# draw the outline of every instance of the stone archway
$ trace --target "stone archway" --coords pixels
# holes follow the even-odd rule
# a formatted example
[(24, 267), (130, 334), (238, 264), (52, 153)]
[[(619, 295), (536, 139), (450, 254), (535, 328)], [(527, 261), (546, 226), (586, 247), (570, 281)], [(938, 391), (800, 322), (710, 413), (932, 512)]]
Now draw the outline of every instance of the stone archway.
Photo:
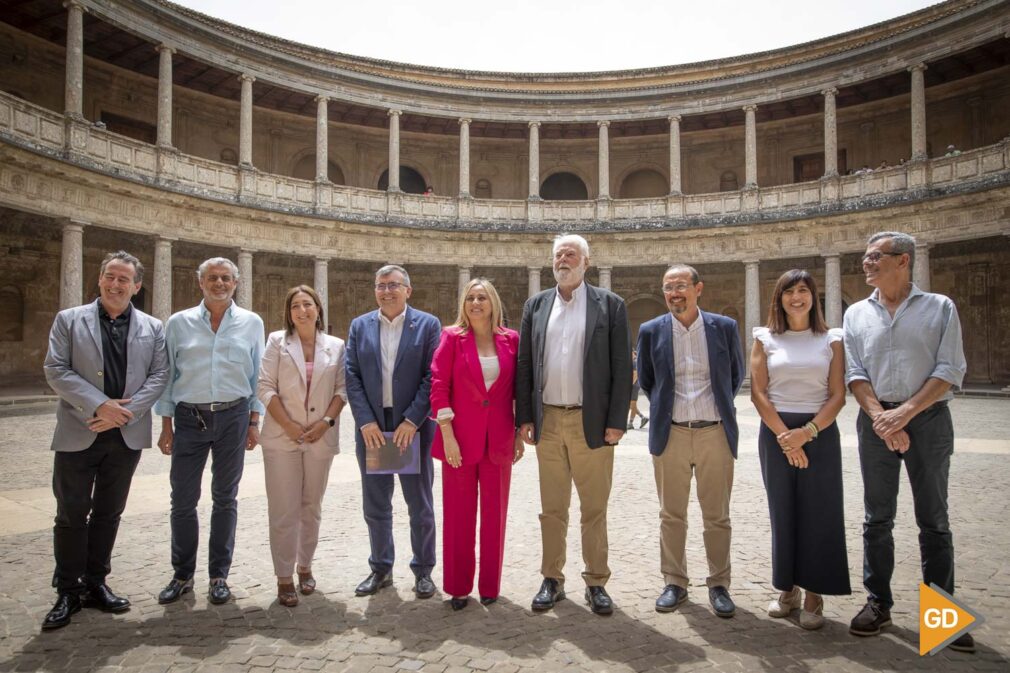
[[(316, 178), (315, 154), (309, 153), (296, 162), (292, 170), (292, 177), (312, 181)], [(332, 161), (327, 161), (327, 176), (329, 181), (334, 184), (341, 185), (345, 185), (345, 178), (342, 170), (337, 164)]]
[[(428, 184), (422, 175), (416, 170), (408, 166), (401, 165), (400, 170), (400, 190), (405, 193), (423, 195)], [(377, 189), (384, 191), (388, 189), (389, 179), (388, 168), (382, 172), (378, 182)]]
[(649, 168), (642, 168), (629, 173), (623, 180), (620, 187), (618, 198), (625, 199), (653, 198), (664, 197), (669, 193), (669, 184), (666, 178), (659, 171)]
[(588, 189), (584, 181), (573, 173), (561, 171), (551, 175), (541, 184), (540, 195), (543, 200), (588, 200)]

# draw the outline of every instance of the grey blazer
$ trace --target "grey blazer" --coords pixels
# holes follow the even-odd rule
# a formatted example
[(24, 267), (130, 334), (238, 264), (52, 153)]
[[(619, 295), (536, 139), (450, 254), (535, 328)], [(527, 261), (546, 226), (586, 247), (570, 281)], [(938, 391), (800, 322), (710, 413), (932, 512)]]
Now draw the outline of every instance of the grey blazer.
[[(89, 448), (97, 435), (88, 428), (86, 421), (94, 416), (96, 409), (109, 399), (103, 392), (103, 349), (97, 301), (58, 312), (51, 329), (44, 369), (47, 382), (60, 398), (57, 407), (57, 424), (51, 448), (56, 451), (79, 451)], [(163, 325), (160, 321), (133, 307), (127, 341), (127, 367), (124, 397), (133, 400), (126, 406), (135, 416), (121, 431), (124, 441), (132, 450), (152, 447), (152, 420), (150, 409), (159, 398), (167, 383), (168, 368)]]
[[(612, 292), (586, 284), (586, 323), (583, 370), (583, 428), (587, 444), (591, 448), (603, 447), (606, 428), (624, 429), (626, 425), (632, 385), (632, 364), (629, 326), (625, 304), (621, 297)], [(544, 348), (548, 322), (556, 295), (556, 288), (551, 288), (529, 298), (524, 307), (521, 327), (518, 360), (515, 380), (516, 424), (535, 423), (535, 441), (539, 441), (543, 423), (543, 405), (542, 401)]]

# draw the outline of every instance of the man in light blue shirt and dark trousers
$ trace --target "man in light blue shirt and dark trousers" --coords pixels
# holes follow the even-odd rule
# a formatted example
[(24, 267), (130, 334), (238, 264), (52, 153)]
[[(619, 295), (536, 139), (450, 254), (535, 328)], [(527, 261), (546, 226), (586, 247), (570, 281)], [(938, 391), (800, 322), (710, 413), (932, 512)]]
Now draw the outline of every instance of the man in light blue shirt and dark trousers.
[(175, 313), (168, 321), (165, 332), (169, 366), (169, 383), (155, 409), (162, 418), (162, 430), (158, 445), (163, 453), (171, 456), (171, 551), (174, 576), (157, 598), (161, 604), (172, 603), (193, 587), (199, 531), (196, 508), (199, 502), (201, 478), (209, 454), (213, 462), (211, 488), (213, 501), (209, 543), (209, 600), (217, 605), (228, 601), (231, 595), (227, 582), (233, 554), (237, 517), (237, 494), (243, 470), (245, 451), (253, 449), (259, 442), (258, 422), (263, 407), (256, 397), (256, 387), (264, 345), (264, 327), (260, 316), (236, 305), (232, 299), (239, 281), (238, 268), (229, 259), (217, 257), (202, 262), (197, 273), (204, 299), (198, 306)]
[[(891, 624), (890, 611), (893, 604), (890, 582), (894, 567), (893, 529), (902, 462), (909, 476), (918, 526), (923, 583), (933, 583), (949, 594), (954, 594), (954, 548), (949, 524), (947, 499), (950, 458), (953, 451), (953, 428), (948, 403), (952, 396), (951, 387), (961, 385), (966, 369), (959, 318), (953, 302), (946, 296), (924, 292), (911, 282), (916, 239), (904, 233), (880, 232), (870, 237), (862, 263), (867, 283), (877, 289), (866, 299), (851, 306), (844, 316), (845, 349), (847, 363), (846, 382), (861, 408), (857, 422), (860, 461), (864, 485), (864, 583), (869, 599), (850, 625), (850, 634), (872, 637)], [(973, 636), (966, 633), (950, 644), (951, 649), (974, 652)]]

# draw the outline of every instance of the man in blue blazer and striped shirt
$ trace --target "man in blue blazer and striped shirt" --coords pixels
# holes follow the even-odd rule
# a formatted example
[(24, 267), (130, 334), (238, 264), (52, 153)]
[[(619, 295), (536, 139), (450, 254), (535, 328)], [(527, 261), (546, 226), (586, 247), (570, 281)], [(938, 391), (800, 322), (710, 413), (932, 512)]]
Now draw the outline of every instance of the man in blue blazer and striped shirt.
[(658, 612), (673, 612), (687, 597), (688, 578), (686, 560), (687, 510), (692, 478), (694, 474), (704, 525), (704, 539), (709, 570), (706, 582), (714, 612), (721, 617), (732, 617), (736, 608), (729, 594), (731, 526), (729, 508), (738, 439), (734, 400), (745, 374), (741, 345), (736, 320), (700, 310), (697, 303), (704, 287), (696, 270), (688, 265), (675, 264), (664, 273), (662, 289), (670, 312), (641, 325), (638, 343), (638, 379), (650, 403), (652, 423), (649, 430), (649, 444), (661, 507), (661, 568), (666, 586), (655, 604)]

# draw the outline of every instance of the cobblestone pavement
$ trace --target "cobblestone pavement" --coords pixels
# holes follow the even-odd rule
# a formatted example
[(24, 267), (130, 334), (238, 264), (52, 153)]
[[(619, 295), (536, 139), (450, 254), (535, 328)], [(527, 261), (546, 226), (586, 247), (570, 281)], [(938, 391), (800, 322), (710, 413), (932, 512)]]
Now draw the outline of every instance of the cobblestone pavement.
[[(343, 452), (334, 463), (315, 568), (320, 590), (292, 610), (277, 606), (267, 539), (266, 509), (260, 451), (249, 454), (241, 495), (237, 547), (231, 578), (235, 601), (212, 607), (205, 598), (206, 570), (198, 569), (197, 591), (175, 605), (159, 606), (154, 596), (170, 577), (167, 460), (154, 449), (143, 456), (120, 532), (109, 585), (134, 602), (130, 612), (114, 616), (86, 608), (63, 630), (42, 634), (38, 625), (53, 602), (51, 524), (54, 506), (49, 486), (52, 461), (48, 448), (54, 422), (51, 412), (0, 419), (0, 671), (68, 670), (152, 673), (202, 671), (497, 671), (721, 671), (1010, 670), (1010, 407), (1010, 400), (957, 400), (953, 403), (958, 441), (951, 472), (950, 501), (958, 564), (957, 595), (988, 619), (975, 633), (980, 650), (975, 656), (945, 651), (934, 657), (918, 657), (918, 547), (907, 481), (901, 489), (897, 527), (894, 625), (878, 638), (858, 639), (847, 634), (847, 622), (861, 606), (861, 488), (854, 430), (855, 405), (851, 400), (842, 415), (849, 563), (855, 595), (827, 599), (825, 629), (805, 633), (794, 618), (774, 621), (764, 613), (771, 596), (769, 521), (756, 453), (757, 416), (746, 398), (738, 398), (743, 438), (732, 503), (735, 619), (717, 619), (707, 604), (700, 511), (692, 500), (688, 555), (693, 584), (686, 604), (674, 614), (656, 614), (652, 605), (659, 591), (657, 502), (645, 431), (634, 430), (618, 449), (609, 521), (614, 615), (604, 618), (592, 615), (582, 599), (581, 566), (577, 523), (569, 534), (569, 597), (552, 612), (534, 615), (528, 605), (540, 582), (539, 504), (535, 455), (531, 451), (514, 471), (502, 599), (486, 609), (473, 600), (465, 610), (453, 613), (441, 592), (432, 600), (415, 600), (411, 589), (406, 509), (396, 495), (396, 543), (400, 552), (394, 586), (371, 598), (354, 598), (353, 588), (367, 573), (368, 546), (347, 411), (343, 416)], [(200, 521), (208, 522), (209, 506), (203, 503)], [(573, 496), (573, 523), (578, 521), (577, 498)]]

